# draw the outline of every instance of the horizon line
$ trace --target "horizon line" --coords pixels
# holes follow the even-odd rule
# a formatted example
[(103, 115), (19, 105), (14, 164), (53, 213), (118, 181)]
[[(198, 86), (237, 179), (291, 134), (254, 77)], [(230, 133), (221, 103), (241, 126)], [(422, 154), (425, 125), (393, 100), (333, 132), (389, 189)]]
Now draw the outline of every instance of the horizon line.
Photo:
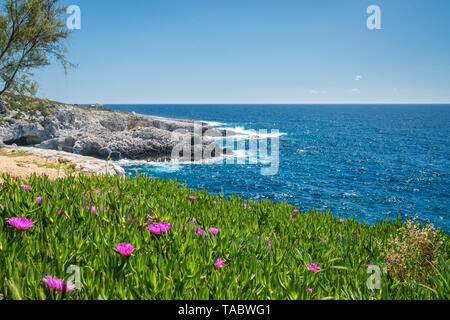
[[(275, 105), (335, 105), (450, 105), (450, 102), (436, 103), (437, 102), (429, 103), (426, 102), (422, 103), (402, 103), (396, 102), (392, 103), (386, 102), (381, 103), (104, 103), (101, 105)], [(92, 105), (96, 103), (69, 103), (75, 105)]]

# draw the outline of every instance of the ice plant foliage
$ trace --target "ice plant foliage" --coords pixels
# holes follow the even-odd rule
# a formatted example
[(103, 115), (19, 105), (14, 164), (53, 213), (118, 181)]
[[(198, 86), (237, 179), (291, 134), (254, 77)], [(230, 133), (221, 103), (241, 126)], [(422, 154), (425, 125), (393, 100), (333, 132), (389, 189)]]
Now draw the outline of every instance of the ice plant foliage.
[[(49, 276), (47, 276), (41, 280), (45, 283), (46, 283), (49, 289), (57, 291), (58, 293), (62, 293), (64, 286), (65, 279), (59, 279), (55, 277)], [(66, 292), (69, 292), (75, 290), (75, 287), (70, 280), (66, 280)]]
[(116, 245), (116, 248), (119, 253), (125, 256), (129, 256), (133, 251), (134, 250), (134, 246), (130, 244), (124, 243), (120, 243)]
[[(407, 225), (400, 219), (369, 225), (350, 217), (340, 224), (340, 217), (328, 212), (320, 212), (314, 209), (304, 214), (293, 212), (296, 207), (284, 202), (275, 203), (269, 200), (247, 201), (236, 196), (210, 195), (205, 191), (193, 191), (172, 180), (153, 178), (138, 174), (132, 177), (89, 176), (81, 174), (57, 180), (51, 180), (45, 177), (30, 177), (30, 182), (1, 176), (0, 204), (6, 207), (0, 210), (0, 291), (9, 299), (15, 299), (15, 294), (2, 279), (17, 285), (22, 298), (39, 301), (45, 294), (48, 299), (97, 299), (100, 294), (108, 299), (141, 300), (169, 299), (178, 300), (187, 299), (200, 300), (210, 296), (218, 300), (307, 299), (332, 297), (336, 299), (357, 299), (449, 300), (448, 282), (450, 255), (450, 242), (445, 231)], [(369, 264), (381, 268), (383, 290), (374, 290), (365, 286), (372, 270), (365, 267)], [(67, 281), (70, 274), (72, 282), (81, 275), (83, 280), (83, 289), (67, 294), (75, 287)], [(67, 269), (74, 264), (81, 266), (80, 275)], [(26, 275), (16, 271), (22, 266), (33, 266), (26, 269)], [(31, 191), (24, 191), (21, 183), (29, 183)], [(43, 197), (41, 206), (34, 202), (39, 195)], [(195, 202), (188, 197), (193, 194), (197, 195)], [(245, 209), (244, 204), (253, 206), (252, 210)], [(90, 212), (93, 207), (98, 216)], [(102, 190), (98, 197), (95, 190)], [(100, 213), (101, 206), (107, 209)], [(296, 221), (289, 220), (291, 214)]]
[(24, 230), (24, 229), (28, 229), (34, 226), (34, 222), (26, 218), (19, 217), (15, 217), (13, 218), (9, 218), (7, 221), (9, 224), (17, 229)]

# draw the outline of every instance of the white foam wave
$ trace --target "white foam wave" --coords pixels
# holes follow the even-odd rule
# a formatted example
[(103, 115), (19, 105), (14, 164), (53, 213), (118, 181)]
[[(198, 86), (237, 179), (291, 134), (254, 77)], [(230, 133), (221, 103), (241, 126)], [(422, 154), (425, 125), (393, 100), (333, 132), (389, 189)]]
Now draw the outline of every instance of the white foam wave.
[(274, 138), (283, 136), (288, 134), (281, 132), (270, 132), (264, 133), (263, 131), (259, 131), (252, 129), (246, 129), (246, 128), (242, 126), (239, 126), (235, 127), (221, 127), (216, 129), (222, 130), (229, 131), (233, 133), (226, 136), (225, 138), (231, 138), (254, 139), (259, 139)]
[(208, 125), (212, 127), (216, 127), (225, 125), (225, 123), (210, 121), (202, 121), (202, 122), (207, 124)]

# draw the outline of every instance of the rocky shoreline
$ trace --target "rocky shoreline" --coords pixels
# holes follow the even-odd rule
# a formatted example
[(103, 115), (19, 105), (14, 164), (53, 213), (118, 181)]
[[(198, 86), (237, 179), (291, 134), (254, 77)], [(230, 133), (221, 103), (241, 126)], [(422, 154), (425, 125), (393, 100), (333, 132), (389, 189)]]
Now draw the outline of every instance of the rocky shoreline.
[(48, 104), (37, 110), (28, 110), (22, 107), (11, 107), (6, 98), (0, 99), (0, 145), (10, 145), (25, 146), (40, 149), (61, 151), (76, 155), (93, 157), (104, 160), (118, 160), (122, 159), (155, 161), (173, 159), (174, 150), (182, 150), (180, 156), (194, 160), (194, 153), (200, 153), (202, 159), (209, 159), (233, 153), (219, 147), (217, 143), (207, 137), (223, 136), (226, 132), (212, 128), (206, 123), (200, 122), (200, 131), (197, 123), (193, 121), (173, 119), (101, 109), (89, 108), (64, 104)]

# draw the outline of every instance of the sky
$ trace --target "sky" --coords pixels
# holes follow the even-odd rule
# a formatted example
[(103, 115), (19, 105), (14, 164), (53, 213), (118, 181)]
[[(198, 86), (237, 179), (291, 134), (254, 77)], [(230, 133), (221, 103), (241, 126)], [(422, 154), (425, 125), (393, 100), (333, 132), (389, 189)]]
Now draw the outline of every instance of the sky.
[[(56, 64), (37, 71), (36, 78), (40, 85), (38, 96), (69, 103), (138, 104), (221, 104), (400, 103), (450, 103), (450, 1), (444, 0), (226, 0), (62, 0), (62, 4), (79, 6), (81, 13), (81, 29), (74, 30), (67, 43), (69, 61), (79, 65), (65, 74), (62, 67)], [(370, 30), (367, 26), (367, 7), (378, 4), (381, 14), (381, 29)]]

